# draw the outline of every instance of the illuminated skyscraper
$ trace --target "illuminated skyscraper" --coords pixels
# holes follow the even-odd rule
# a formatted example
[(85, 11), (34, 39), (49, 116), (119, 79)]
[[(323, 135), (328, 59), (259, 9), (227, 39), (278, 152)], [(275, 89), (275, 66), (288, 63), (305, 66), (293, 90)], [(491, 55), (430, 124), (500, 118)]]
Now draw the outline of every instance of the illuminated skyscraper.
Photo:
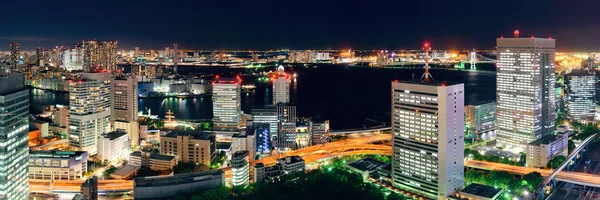
[(70, 145), (78, 150), (87, 151), (89, 155), (95, 155), (97, 152), (97, 139), (101, 134), (110, 132), (111, 110), (111, 98), (110, 87), (111, 73), (84, 73), (80, 79), (72, 80), (69, 87), (70, 95), (70, 112), (68, 133), (69, 135)]
[(28, 142), (28, 129), (29, 125), (28, 121), (29, 113), (29, 92), (24, 83), (24, 76), (21, 74), (6, 74), (0, 73), (0, 117), (0, 146), (0, 199), (20, 199), (24, 200), (28, 199), (29, 191), (29, 184), (28, 157), (29, 153)]
[(81, 44), (77, 44), (72, 47), (74, 48), (64, 50), (62, 56), (62, 65), (65, 69), (69, 71), (78, 70), (83, 70), (84, 62), (84, 52), (83, 47)]
[(219, 128), (238, 128), (242, 112), (241, 109), (241, 99), (240, 95), (241, 89), (240, 84), (241, 80), (239, 79), (217, 78), (213, 83), (213, 117), (214, 127)]
[(392, 83), (392, 123), (393, 137), (392, 176), (393, 186), (433, 199), (444, 200), (464, 185), (464, 138), (464, 84), (428, 83), (410, 82), (412, 83)]
[(92, 40), (88, 41), (85, 41), (83, 45), (84, 50), (83, 59), (83, 67), (86, 72), (93, 72), (98, 70), (117, 71), (117, 41), (105, 41)]
[(498, 60), (497, 67), (497, 125), (496, 129), (498, 145), (504, 146), (509, 149), (524, 150), (527, 144), (544, 136), (554, 133), (555, 111), (555, 99), (554, 95), (555, 79), (555, 40), (542, 38), (497, 38), (497, 45)]
[(139, 126), (137, 121), (138, 119), (138, 83), (136, 78), (132, 77), (118, 77), (111, 80), (111, 99), (112, 103), (111, 108), (111, 117), (114, 121), (113, 125), (115, 130), (122, 129), (127, 132), (132, 146), (139, 145)]
[(11, 42), (10, 45), (10, 61), (9, 59), (10, 65), (10, 70), (20, 72), (20, 44)]
[(578, 70), (574, 69), (571, 73), (567, 75), (566, 81), (567, 85), (566, 94), (566, 106), (565, 106), (569, 119), (578, 122), (585, 123), (594, 121), (595, 109), (595, 101), (594, 103), (596, 80), (596, 75), (592, 72), (585, 70)]
[(278, 103), (290, 103), (290, 85), (291, 81), (284, 71), (284, 67), (279, 65), (278, 69), (277, 69), (278, 73), (275, 78), (274, 76), (273, 83), (273, 105), (275, 105)]
[(284, 151), (293, 150), (297, 148), (296, 139), (297, 134), (296, 133), (296, 106), (291, 105), (287, 104), (281, 103), (277, 104), (278, 126), (278, 130), (277, 147), (280, 151)]

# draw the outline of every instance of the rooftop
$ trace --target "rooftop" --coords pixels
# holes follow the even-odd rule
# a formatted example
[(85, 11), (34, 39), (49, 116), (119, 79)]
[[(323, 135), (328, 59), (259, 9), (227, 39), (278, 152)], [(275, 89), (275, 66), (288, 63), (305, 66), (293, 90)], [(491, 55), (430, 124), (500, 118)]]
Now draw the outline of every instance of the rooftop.
[(233, 153), (232, 155), (232, 159), (239, 159), (245, 157), (249, 155), (249, 152), (244, 150), (240, 151), (238, 151)]
[(562, 135), (547, 135), (543, 137), (530, 143), (529, 144), (529, 145), (533, 145), (537, 146), (541, 144), (549, 144), (554, 141), (558, 140), (562, 138)]
[(208, 140), (215, 137), (215, 136), (212, 132), (196, 131), (173, 131), (163, 136), (166, 137), (174, 137), (172, 138), (179, 136), (188, 136), (192, 139), (203, 140)]
[(420, 80), (411, 80), (407, 81), (394, 81), (395, 83), (414, 84), (420, 85), (435, 86), (446, 86), (462, 84), (462, 83), (455, 82), (441, 81), (433, 81), (427, 82)]
[(492, 198), (496, 196), (497, 194), (502, 192), (502, 188), (495, 188), (491, 186), (484, 185), (473, 183), (472, 183), (462, 190), (461, 189), (461, 193), (465, 193), (474, 195), (487, 198)]
[(209, 176), (220, 176), (224, 178), (224, 171), (220, 170), (212, 170), (208, 171), (196, 172), (191, 173), (179, 174), (164, 176), (141, 177), (135, 178), (134, 183), (134, 187), (154, 187), (159, 186), (174, 185), (190, 183), (199, 181), (203, 181), (208, 179), (212, 179), (212, 177), (206, 177)]
[[(162, 154), (151, 154), (150, 159), (160, 160), (169, 161), (170, 161), (176, 158), (175, 156), (166, 155)], [(132, 156), (141, 157), (141, 153), (140, 151), (136, 151), (130, 154)]]
[(381, 166), (386, 165), (386, 163), (385, 163), (369, 157), (368, 157), (346, 164), (347, 165), (351, 167), (355, 168), (361, 171), (373, 171), (377, 169), (377, 168)]
[(584, 69), (574, 69), (567, 75), (570, 76), (595, 76), (595, 73), (589, 71)]
[(105, 138), (108, 138), (109, 140), (113, 140), (118, 138), (122, 136), (128, 134), (124, 131), (114, 131), (101, 135)]
[(82, 156), (82, 159), (84, 156), (86, 160), (87, 158), (87, 152), (85, 151), (30, 151), (29, 153), (29, 157), (48, 158), (66, 158), (77, 157)]

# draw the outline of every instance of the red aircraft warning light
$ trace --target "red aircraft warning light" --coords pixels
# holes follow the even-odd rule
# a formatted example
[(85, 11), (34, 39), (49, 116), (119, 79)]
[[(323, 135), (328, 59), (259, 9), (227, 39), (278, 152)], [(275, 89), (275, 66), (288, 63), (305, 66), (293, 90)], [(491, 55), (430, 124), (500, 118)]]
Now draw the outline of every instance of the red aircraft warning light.
[(512, 33), (514, 34), (514, 38), (518, 38), (520, 33), (519, 30), (516, 30)]

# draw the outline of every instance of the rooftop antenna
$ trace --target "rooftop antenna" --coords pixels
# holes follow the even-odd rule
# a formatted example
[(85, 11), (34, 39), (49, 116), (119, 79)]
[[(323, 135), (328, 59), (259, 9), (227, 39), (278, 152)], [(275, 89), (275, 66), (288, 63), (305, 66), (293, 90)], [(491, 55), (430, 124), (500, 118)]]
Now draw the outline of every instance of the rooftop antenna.
[(435, 81), (432, 76), (429, 72), (430, 66), (428, 65), (429, 59), (429, 51), (431, 51), (431, 47), (430, 47), (429, 43), (426, 42), (424, 45), (423, 49), (425, 50), (425, 64), (423, 68), (425, 69), (425, 71), (421, 78), (422, 81), (429, 84), (430, 78), (434, 83)]

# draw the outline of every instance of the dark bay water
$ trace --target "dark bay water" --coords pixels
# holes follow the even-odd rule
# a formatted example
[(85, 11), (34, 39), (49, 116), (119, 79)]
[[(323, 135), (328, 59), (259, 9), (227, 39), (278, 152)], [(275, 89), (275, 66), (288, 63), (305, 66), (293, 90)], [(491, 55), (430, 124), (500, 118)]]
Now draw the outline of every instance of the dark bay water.
[[(320, 65), (316, 67), (296, 67), (285, 71), (292, 71), (298, 74), (297, 80), (292, 82), (291, 98), (293, 103), (297, 105), (297, 115), (304, 117), (313, 117), (318, 114), (323, 118), (330, 119), (332, 129), (358, 128), (362, 127), (362, 121), (366, 118), (379, 118), (389, 123), (389, 114), (391, 105), (391, 81), (396, 80), (411, 80), (414, 72), (415, 78), (419, 78), (423, 72), (423, 69), (390, 69), (354, 67), (335, 65)], [(494, 71), (477, 71), (446, 69), (434, 69), (430, 70), (435, 80), (439, 82), (443, 81), (460, 82), (465, 84), (466, 104), (472, 104), (483, 101), (495, 100), (496, 76)], [(185, 99), (169, 98), (139, 99), (139, 109), (151, 108), (153, 114), (157, 114), (162, 118), (168, 110), (173, 111), (176, 118), (181, 119), (212, 119), (212, 103), (211, 96), (205, 96)], [(259, 82), (256, 77), (244, 77), (243, 84), (255, 84), (257, 88), (251, 91), (242, 93), (242, 109), (246, 114), (254, 107), (271, 103), (271, 84)], [(59, 104), (68, 104), (68, 94), (56, 93), (32, 89), (30, 93), (31, 109), (32, 113), (40, 113), (44, 105)], [(247, 69), (231, 69), (221, 68), (192, 67), (181, 69), (186, 73), (214, 73), (233, 74), (248, 71)]]

